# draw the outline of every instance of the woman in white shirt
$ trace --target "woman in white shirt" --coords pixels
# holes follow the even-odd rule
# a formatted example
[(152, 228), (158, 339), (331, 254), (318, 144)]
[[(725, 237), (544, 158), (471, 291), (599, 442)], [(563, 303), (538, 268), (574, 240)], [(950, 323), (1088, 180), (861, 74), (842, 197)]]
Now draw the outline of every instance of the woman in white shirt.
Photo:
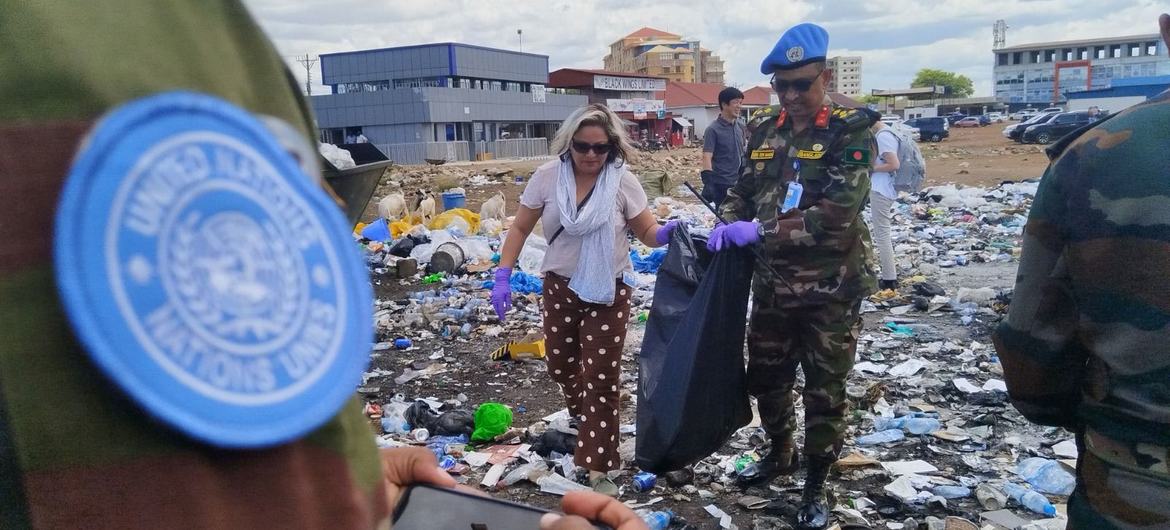
[(560, 386), (579, 433), (574, 463), (590, 471), (589, 483), (597, 492), (615, 496), (619, 490), (606, 473), (622, 466), (618, 452), (620, 363), (629, 319), (629, 298), (634, 289), (633, 271), (629, 256), (628, 232), (650, 247), (665, 245), (678, 220), (660, 227), (648, 207), (646, 194), (624, 162), (632, 151), (619, 118), (602, 104), (592, 104), (575, 111), (565, 120), (549, 147), (559, 158), (537, 168), (521, 197), (521, 205), (504, 242), (491, 300), (502, 322), (511, 304), (509, 276), (527, 238), (539, 218), (549, 243), (541, 269), (544, 274), (543, 321), (550, 376)]

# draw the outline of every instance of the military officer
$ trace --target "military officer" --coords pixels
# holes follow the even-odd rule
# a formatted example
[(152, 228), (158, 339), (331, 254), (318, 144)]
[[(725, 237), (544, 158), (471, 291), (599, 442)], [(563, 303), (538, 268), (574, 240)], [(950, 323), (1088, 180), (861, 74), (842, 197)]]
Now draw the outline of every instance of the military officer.
[(870, 170), (874, 139), (868, 128), (877, 118), (867, 111), (838, 106), (828, 98), (826, 89), (834, 72), (825, 68), (829, 34), (822, 27), (805, 22), (786, 31), (761, 64), (761, 73), (772, 76), (772, 86), (780, 98), (780, 105), (761, 109), (749, 125), (751, 135), (740, 177), (719, 209), (728, 224), (717, 227), (708, 241), (712, 250), (761, 243), (764, 261), (757, 264), (753, 285), (753, 305), (748, 342), (748, 390), (757, 398), (760, 415), (772, 441), (772, 449), (759, 465), (759, 473), (743, 476), (743, 485), (764, 484), (781, 474), (791, 474), (799, 468), (794, 439), (795, 423), (793, 394), (797, 365), (804, 370), (805, 435), (803, 449), (807, 462), (807, 475), (797, 519), (797, 528), (816, 529), (827, 527), (829, 510), (823, 495), (824, 482), (842, 447), (848, 403), (845, 392), (846, 377), (853, 366), (861, 300), (875, 289), (875, 277), (869, 260), (870, 235), (861, 215), (870, 190)]
[[(1047, 150), (1052, 161), (1041, 182), (1025, 228), (1021, 260), (1009, 316), (994, 335), (1013, 405), (1030, 420), (1075, 431), (1079, 449), (1076, 487), (1068, 501), (1069, 529), (1113, 529), (1170, 528), (1170, 353), (1165, 344), (1170, 330), (1170, 311), (1165, 294), (1170, 291), (1170, 178), (1170, 153), (1165, 148), (1170, 132), (1170, 95), (1170, 90), (1065, 137)], [(1160, 17), (1162, 37), (1170, 45), (1170, 14)]]

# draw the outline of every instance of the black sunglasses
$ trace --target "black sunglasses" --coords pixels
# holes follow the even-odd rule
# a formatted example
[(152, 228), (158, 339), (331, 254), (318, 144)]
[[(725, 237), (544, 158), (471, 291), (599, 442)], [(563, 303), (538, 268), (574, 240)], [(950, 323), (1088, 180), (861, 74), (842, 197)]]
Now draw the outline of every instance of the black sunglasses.
[(787, 80), (777, 79), (774, 74), (771, 80), (771, 85), (775, 92), (782, 94), (786, 92), (791, 88), (797, 92), (802, 93), (808, 92), (817, 79), (820, 77), (824, 70), (822, 70), (814, 76), (810, 78)]
[(608, 153), (612, 146), (610, 143), (605, 143), (591, 144), (574, 140), (571, 143), (572, 149), (578, 153), (583, 155), (591, 151), (598, 155), (604, 155)]

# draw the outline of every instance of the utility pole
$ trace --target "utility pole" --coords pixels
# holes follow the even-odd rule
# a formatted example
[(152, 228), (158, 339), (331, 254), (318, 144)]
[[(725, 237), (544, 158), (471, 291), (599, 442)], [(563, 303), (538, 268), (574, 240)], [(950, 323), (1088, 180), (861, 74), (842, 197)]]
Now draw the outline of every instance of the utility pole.
[(519, 41), (519, 51), (522, 52), (523, 48), (522, 29), (517, 29), (517, 33)]
[(297, 61), (305, 67), (306, 73), (306, 81), (305, 83), (306, 95), (311, 96), (312, 94), (311, 90), (312, 78), (312, 69), (319, 59), (313, 58), (308, 54), (303, 57), (298, 57)]

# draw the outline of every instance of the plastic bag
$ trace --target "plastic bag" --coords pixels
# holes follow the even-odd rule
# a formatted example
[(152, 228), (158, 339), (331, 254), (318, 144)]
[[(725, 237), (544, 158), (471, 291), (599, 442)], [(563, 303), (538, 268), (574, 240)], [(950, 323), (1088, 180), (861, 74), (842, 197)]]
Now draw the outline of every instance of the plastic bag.
[(479, 231), (480, 219), (480, 215), (463, 208), (456, 208), (447, 210), (437, 216), (430, 222), (428, 227), (433, 230), (457, 228), (465, 235), (477, 233)]
[(668, 252), (659, 271), (640, 357), (636, 446), (635, 455), (638, 468), (659, 474), (682, 468), (712, 454), (739, 428), (751, 420), (743, 353), (748, 299), (754, 258), (749, 250), (737, 248), (723, 251), (712, 257), (707, 253), (704, 238), (693, 238), (684, 225), (673, 231)]

